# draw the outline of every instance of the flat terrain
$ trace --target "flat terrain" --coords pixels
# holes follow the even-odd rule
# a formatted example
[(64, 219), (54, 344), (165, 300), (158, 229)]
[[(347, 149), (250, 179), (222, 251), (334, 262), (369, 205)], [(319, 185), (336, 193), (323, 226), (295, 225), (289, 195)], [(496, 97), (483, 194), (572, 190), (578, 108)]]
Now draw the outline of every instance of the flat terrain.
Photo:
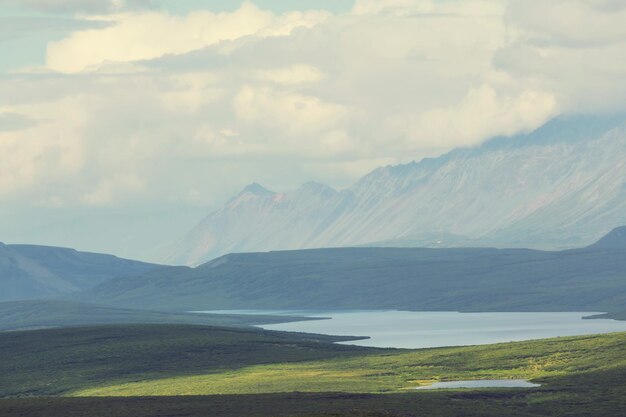
[(569, 388), (550, 391), (519, 391), (509, 390), (434, 392), (376, 395), (372, 394), (302, 393), (247, 395), (227, 395), (192, 397), (140, 397), (118, 398), (41, 398), (0, 400), (0, 415), (15, 417), (197, 417), (433, 417), (532, 417), (544, 416), (565, 417), (623, 417), (626, 412), (626, 401), (622, 392), (599, 389), (592, 392), (584, 389)]
[[(0, 333), (0, 396), (11, 397), (0, 401), (0, 415), (29, 417), (84, 416), (253, 416), (535, 416), (624, 416), (626, 409), (626, 333), (468, 347), (415, 350), (372, 349), (332, 344), (332, 337), (197, 326), (163, 325), (129, 325)], [(538, 389), (480, 389), (431, 392), (415, 391), (410, 388), (436, 380), (528, 378), (543, 385)], [(52, 395), (57, 398), (31, 398)]]
[(189, 324), (219, 326), (249, 326), (261, 324), (282, 323), (294, 320), (302, 320), (307, 318), (295, 318), (287, 316), (247, 315), (223, 314), (198, 314), (182, 312), (139, 310), (128, 308), (121, 308), (63, 300), (29, 300), (24, 301), (0, 302), (0, 331), (8, 331), (75, 326), (84, 326), (126, 324)]

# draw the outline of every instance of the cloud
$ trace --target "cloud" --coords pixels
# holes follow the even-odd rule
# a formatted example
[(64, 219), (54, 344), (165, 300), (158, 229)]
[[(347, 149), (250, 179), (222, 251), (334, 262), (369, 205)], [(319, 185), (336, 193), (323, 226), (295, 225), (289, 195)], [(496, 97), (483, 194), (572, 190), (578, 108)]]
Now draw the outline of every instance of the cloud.
[(505, 17), (512, 40), (494, 53), (494, 63), (497, 69), (505, 72), (514, 79), (534, 84), (554, 94), (562, 111), (583, 112), (613, 112), (626, 110), (626, 85), (623, 81), (626, 76), (626, 34), (626, 3), (610, 0), (557, 0), (549, 2), (512, 0)]
[(193, 12), (183, 17), (170, 15), (162, 12), (124, 13), (97, 17), (98, 20), (110, 21), (111, 27), (99, 30), (79, 31), (65, 39), (50, 43), (47, 53), (47, 66), (55, 71), (73, 73), (95, 68), (103, 63), (112, 62), (129, 62), (157, 58), (167, 54), (182, 54), (226, 41), (237, 40), (248, 36), (265, 37), (287, 35), (297, 27), (310, 27), (324, 20), (328, 14), (321, 12), (292, 12), (276, 16), (270, 12), (261, 10), (252, 3), (245, 3), (234, 12), (215, 13), (204, 11)]
[(139, 8), (148, 7), (152, 4), (151, 0), (3, 0), (0, 4), (4, 3), (11, 6), (32, 9), (45, 12), (52, 12), (57, 13), (61, 12), (80, 13), (107, 13), (127, 8)]
[(106, 26), (108, 22), (93, 19), (88, 20), (77, 18), (55, 17), (18, 17), (12, 16), (10, 17), (0, 17), (0, 43), (8, 42), (20, 37), (31, 37), (35, 34), (40, 34), (55, 35), (59, 33), (65, 35), (74, 31), (88, 29), (100, 29)]
[(277, 84), (286, 85), (290, 85), (320, 82), (324, 78), (324, 74), (319, 69), (309, 65), (295, 64), (288, 67), (272, 69), (270, 70), (262, 70), (257, 72), (259, 79), (263, 81), (270, 81)]
[(626, 2), (610, 0), (553, 0), (549, 2), (537, 0), (512, 0), (505, 17), (511, 29), (517, 31), (517, 36), (526, 43), (541, 46), (556, 46), (576, 48), (584, 48), (613, 43), (623, 43), (626, 38)]
[(511, 135), (545, 123), (551, 116), (555, 116), (556, 100), (551, 94), (539, 91), (524, 91), (517, 96), (511, 97), (501, 96), (491, 85), (486, 85), (470, 90), (460, 103), (449, 107), (434, 109), (424, 113), (415, 120), (410, 120), (408, 126), (409, 140), (424, 146), (433, 140), (432, 147), (449, 146), (471, 146), (481, 143), (485, 138), (503, 135)]
[(36, 124), (36, 121), (24, 115), (15, 113), (8, 112), (4, 112), (0, 111), (0, 132), (5, 132), (18, 131), (32, 126)]
[(622, 2), (593, 0), (542, 2), (531, 0), (470, 0), (466, 1), (393, 0), (357, 1), (349, 14), (300, 11), (278, 14), (247, 3), (232, 12), (220, 13), (199, 10), (180, 17), (155, 10), (99, 9), (83, 19), (105, 23), (104, 27), (76, 27), (71, 35), (49, 42), (46, 68), (0, 77), (0, 197), (52, 206), (154, 206), (170, 204), (217, 204), (247, 182), (258, 181), (280, 190), (313, 179), (342, 187), (374, 167), (436, 155), (458, 146), (474, 146), (494, 135), (513, 134), (535, 128), (554, 115), (568, 111), (626, 111), (626, 57)]
[(219, 77), (210, 72), (191, 72), (189, 73), (173, 75), (169, 80), (171, 84), (170, 88), (162, 90), (161, 99), (164, 106), (170, 109), (173, 113), (178, 112), (195, 112), (207, 104), (218, 101), (224, 93), (219, 85)]
[(115, 175), (110, 178), (106, 178), (96, 185), (95, 189), (88, 191), (81, 197), (81, 201), (88, 205), (94, 205), (96, 206), (109, 204), (115, 200), (122, 193), (135, 194), (141, 191), (143, 184), (141, 180), (136, 175), (129, 174), (125, 175)]
[(263, 127), (281, 134), (285, 137), (309, 136), (318, 134), (336, 126), (345, 115), (345, 110), (341, 105), (325, 102), (316, 97), (275, 90), (270, 87), (255, 88), (248, 86), (243, 86), (234, 98), (233, 106), (237, 119), (243, 124)]

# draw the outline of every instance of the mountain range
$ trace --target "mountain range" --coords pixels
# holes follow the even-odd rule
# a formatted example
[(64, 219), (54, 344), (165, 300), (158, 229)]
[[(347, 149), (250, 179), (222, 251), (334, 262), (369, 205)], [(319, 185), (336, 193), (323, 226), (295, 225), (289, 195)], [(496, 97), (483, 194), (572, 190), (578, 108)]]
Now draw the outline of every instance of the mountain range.
[(198, 265), (227, 253), (276, 250), (351, 246), (468, 247), (524, 247), (555, 250), (588, 245), (619, 225), (626, 224), (626, 120), (623, 116), (603, 117), (570, 116), (558, 118), (531, 133), (493, 139), (477, 147), (454, 150), (440, 157), (402, 165), (382, 167), (361, 178), (352, 187), (339, 191), (323, 184), (309, 182), (292, 192), (276, 193), (256, 184), (249, 185), (220, 209), (212, 213), (171, 248), (162, 261), (169, 264)]
[(584, 248), (555, 251), (519, 249), (471, 248), (341, 248), (228, 254), (196, 268), (183, 267), (164, 267), (138, 276), (112, 279), (76, 296), (80, 300), (123, 307), (182, 310), (259, 309), (394, 309), (436, 311), (620, 311), (626, 309), (626, 226), (616, 229), (594, 244)]

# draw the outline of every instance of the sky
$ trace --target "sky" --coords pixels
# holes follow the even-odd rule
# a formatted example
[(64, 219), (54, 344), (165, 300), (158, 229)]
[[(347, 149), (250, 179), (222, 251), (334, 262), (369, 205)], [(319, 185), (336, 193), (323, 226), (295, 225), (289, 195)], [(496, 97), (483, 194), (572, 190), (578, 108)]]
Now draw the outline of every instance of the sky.
[(623, 112), (626, 106), (626, 2), (622, 0), (255, 0), (0, 0), (0, 241), (66, 246), (142, 259), (157, 259), (162, 247), (177, 238), (246, 185), (255, 181), (275, 191), (287, 191), (313, 179), (341, 189), (376, 167), (440, 155), (456, 147), (476, 146), (494, 136), (528, 132), (560, 114), (591, 114)]

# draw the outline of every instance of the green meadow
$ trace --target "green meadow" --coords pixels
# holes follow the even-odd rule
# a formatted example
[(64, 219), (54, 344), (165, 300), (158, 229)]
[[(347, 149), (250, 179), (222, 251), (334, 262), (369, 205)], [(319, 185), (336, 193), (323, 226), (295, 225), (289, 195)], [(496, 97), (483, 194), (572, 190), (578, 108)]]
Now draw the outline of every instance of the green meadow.
[[(182, 325), (122, 325), (0, 333), (0, 404), (0, 415), (37, 417), (84, 416), (207, 416), (207, 410), (218, 410), (222, 416), (383, 416), (538, 416), (623, 416), (626, 409), (626, 333), (560, 338), (490, 345), (412, 350), (363, 348), (332, 343), (343, 338), (256, 330)], [(434, 391), (417, 391), (413, 388), (434, 382), (467, 379), (529, 379), (542, 385), (538, 388), (522, 389), (493, 388)]]
[(288, 362), (248, 366), (237, 369), (203, 374), (158, 378), (120, 384), (110, 384), (71, 391), (67, 395), (82, 396), (159, 396), (182, 395), (248, 394), (292, 392), (323, 392), (380, 393), (401, 392), (440, 381), (487, 379), (530, 379), (550, 387), (550, 381), (558, 377), (615, 368), (626, 368), (626, 356), (623, 351), (626, 344), (626, 333), (601, 336), (577, 337), (470, 347), (368, 353), (356, 356), (301, 362)]
[(330, 342), (351, 339), (319, 335), (297, 334), (265, 331), (252, 328), (217, 327), (182, 325), (112, 325), (13, 332), (0, 332), (0, 397), (65, 395), (78, 390), (104, 385), (109, 385), (146, 380), (156, 380), (166, 377), (198, 375), (240, 369), (250, 366), (283, 362), (336, 358), (348, 355), (356, 355), (368, 350), (335, 344)]

